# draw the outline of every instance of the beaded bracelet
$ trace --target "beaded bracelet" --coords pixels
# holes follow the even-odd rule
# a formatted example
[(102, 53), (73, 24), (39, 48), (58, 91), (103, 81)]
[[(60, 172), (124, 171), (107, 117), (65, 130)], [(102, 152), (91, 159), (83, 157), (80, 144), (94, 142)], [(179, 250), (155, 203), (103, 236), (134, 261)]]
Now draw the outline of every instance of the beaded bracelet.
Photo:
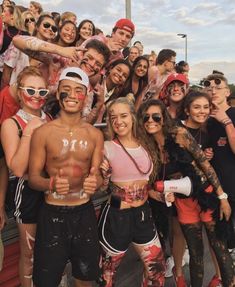
[(232, 122), (230, 118), (226, 118), (221, 121), (224, 127), (225, 127), (230, 124), (232, 124)]

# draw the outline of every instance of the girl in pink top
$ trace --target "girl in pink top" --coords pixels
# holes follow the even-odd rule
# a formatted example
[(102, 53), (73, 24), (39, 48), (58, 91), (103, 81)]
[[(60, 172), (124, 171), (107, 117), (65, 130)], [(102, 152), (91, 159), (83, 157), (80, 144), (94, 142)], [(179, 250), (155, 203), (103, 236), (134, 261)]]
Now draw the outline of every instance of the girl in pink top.
[(150, 208), (147, 200), (148, 196), (148, 184), (150, 176), (153, 171), (153, 162), (148, 152), (140, 143), (136, 136), (136, 118), (134, 110), (134, 105), (125, 98), (118, 98), (109, 105), (107, 113), (108, 117), (107, 121), (111, 140), (105, 142), (104, 160), (101, 166), (105, 184), (108, 185), (108, 189), (111, 194), (107, 204), (102, 212), (99, 224), (100, 240), (103, 251), (103, 278), (106, 282), (104, 286), (109, 287), (114, 286), (115, 274), (118, 267), (131, 242), (144, 264), (145, 268), (143, 276), (143, 281), (141, 286), (164, 286), (164, 280), (165, 268), (164, 257), (156, 228), (153, 222)]

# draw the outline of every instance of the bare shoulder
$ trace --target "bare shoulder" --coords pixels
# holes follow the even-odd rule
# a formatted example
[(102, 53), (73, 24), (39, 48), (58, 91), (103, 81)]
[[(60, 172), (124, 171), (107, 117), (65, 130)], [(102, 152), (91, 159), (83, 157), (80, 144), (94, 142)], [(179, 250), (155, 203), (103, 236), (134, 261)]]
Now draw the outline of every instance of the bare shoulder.
[(54, 127), (55, 126), (54, 121), (50, 121), (50, 122), (44, 124), (35, 130), (34, 133), (35, 134), (38, 136), (42, 136), (40, 137), (46, 136), (52, 133), (52, 131)]
[(83, 127), (87, 132), (92, 139), (94, 139), (94, 141), (102, 140), (103, 142), (103, 134), (100, 129), (99, 129), (88, 123), (84, 122)]

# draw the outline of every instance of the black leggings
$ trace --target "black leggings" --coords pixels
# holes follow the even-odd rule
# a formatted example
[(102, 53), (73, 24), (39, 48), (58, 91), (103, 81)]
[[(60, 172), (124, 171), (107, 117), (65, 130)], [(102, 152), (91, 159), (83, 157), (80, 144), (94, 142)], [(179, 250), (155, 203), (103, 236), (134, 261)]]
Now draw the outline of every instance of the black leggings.
[[(202, 235), (202, 222), (191, 224), (181, 224), (182, 230), (186, 240), (188, 247), (190, 256), (190, 260), (189, 265), (190, 269), (191, 287), (201, 287), (203, 282), (204, 269), (203, 260), (203, 253), (204, 249)], [(235, 279), (235, 274), (233, 262), (225, 243), (217, 238), (215, 232), (215, 227), (214, 223), (210, 222), (205, 224), (206, 231), (210, 245), (215, 253), (221, 273), (223, 285), (225, 287), (231, 287)]]

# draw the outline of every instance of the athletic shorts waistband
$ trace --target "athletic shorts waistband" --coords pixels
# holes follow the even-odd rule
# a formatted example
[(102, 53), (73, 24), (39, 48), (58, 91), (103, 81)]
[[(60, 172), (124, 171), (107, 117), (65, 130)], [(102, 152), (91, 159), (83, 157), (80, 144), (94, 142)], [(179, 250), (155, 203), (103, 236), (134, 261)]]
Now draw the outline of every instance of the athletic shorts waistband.
[(91, 206), (92, 204), (91, 200), (89, 200), (89, 201), (80, 205), (70, 206), (65, 205), (65, 206), (60, 205), (56, 205), (45, 203), (43, 205), (44, 208), (51, 211), (62, 213), (74, 213), (78, 211), (80, 211), (87, 208)]

